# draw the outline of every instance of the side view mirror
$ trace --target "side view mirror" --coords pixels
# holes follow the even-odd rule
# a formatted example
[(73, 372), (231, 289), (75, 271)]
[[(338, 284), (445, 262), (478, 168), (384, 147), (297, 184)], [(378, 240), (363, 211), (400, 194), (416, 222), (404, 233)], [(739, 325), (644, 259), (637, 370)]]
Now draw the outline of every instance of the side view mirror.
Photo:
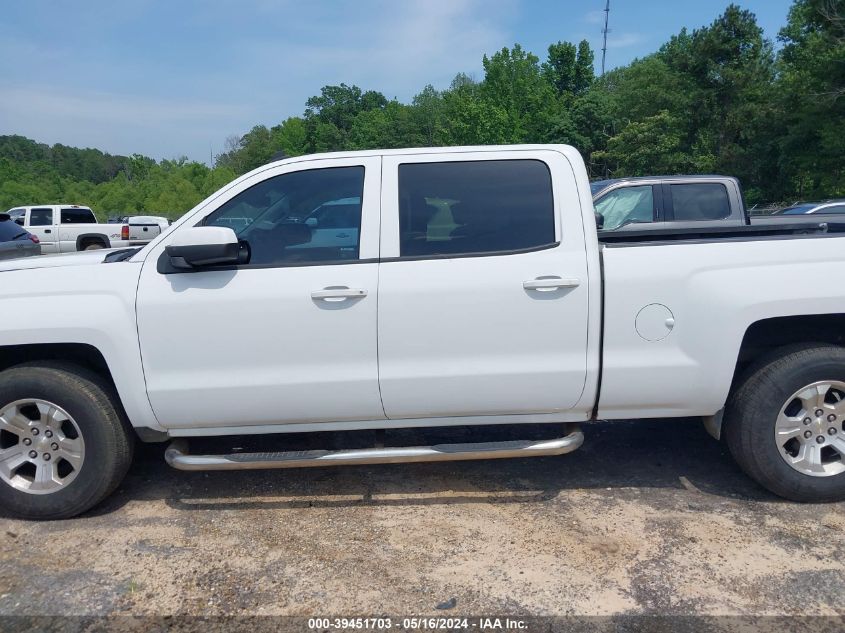
[(211, 226), (200, 226), (185, 229), (178, 232), (171, 243), (164, 249), (173, 268), (180, 270), (189, 270), (211, 266), (245, 264), (249, 259), (249, 249), (239, 241), (238, 237), (231, 228)]
[(602, 229), (604, 225), (604, 217), (601, 213), (597, 212), (595, 212), (595, 218), (597, 229)]
[(15, 223), (21, 226), (24, 226), (24, 218), (22, 217), (16, 217), (14, 220)]
[(310, 217), (305, 220), (304, 224), (312, 228), (316, 228), (319, 224), (319, 219), (314, 217)]

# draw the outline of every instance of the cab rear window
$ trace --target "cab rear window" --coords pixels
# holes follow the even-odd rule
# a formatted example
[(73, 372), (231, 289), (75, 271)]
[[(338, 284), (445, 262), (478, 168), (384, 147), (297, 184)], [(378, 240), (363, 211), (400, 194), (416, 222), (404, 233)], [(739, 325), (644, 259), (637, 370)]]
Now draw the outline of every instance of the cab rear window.
[(96, 223), (96, 219), (93, 213), (90, 209), (74, 208), (63, 208), (61, 211), (61, 224), (92, 224)]

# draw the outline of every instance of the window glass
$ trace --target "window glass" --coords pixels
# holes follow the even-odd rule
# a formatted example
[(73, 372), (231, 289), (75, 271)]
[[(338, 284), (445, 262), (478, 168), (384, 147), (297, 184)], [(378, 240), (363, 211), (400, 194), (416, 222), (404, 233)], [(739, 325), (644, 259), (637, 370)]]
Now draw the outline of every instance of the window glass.
[(503, 160), (493, 161), (444, 162), (403, 164), (399, 168), (400, 256), (453, 255), (509, 251), (555, 244), (555, 225), (551, 175), (545, 163), (535, 160)]
[(654, 213), (653, 190), (652, 185), (639, 185), (641, 186), (624, 187), (611, 191), (595, 202), (595, 210), (604, 217), (603, 229), (613, 229), (629, 223), (654, 222)]
[(91, 224), (96, 223), (96, 218), (90, 209), (63, 208), (61, 211), (61, 224)]
[(823, 208), (818, 211), (818, 213), (823, 214), (845, 214), (845, 205), (834, 205), (832, 206)]
[(18, 209), (11, 209), (8, 213), (12, 221), (21, 226), (23, 226), (25, 222), (26, 209), (16, 208)]
[(30, 213), (30, 226), (51, 226), (53, 223), (53, 211), (49, 208), (33, 208)]
[(694, 184), (684, 184), (670, 185), (675, 221), (684, 221), (711, 220), (725, 218), (730, 215), (730, 207), (727, 190), (723, 185), (716, 183), (698, 183)]
[(0, 220), (0, 242), (10, 241), (21, 235), (27, 235), (27, 232), (12, 220)]
[(241, 193), (208, 216), (203, 223), (209, 226), (222, 226), (232, 228), (240, 238), (248, 242), (251, 254), (250, 264), (268, 265), (298, 262), (326, 262), (357, 259), (359, 255), (361, 212), (364, 178), (364, 167), (357, 166), (298, 171), (270, 178)]

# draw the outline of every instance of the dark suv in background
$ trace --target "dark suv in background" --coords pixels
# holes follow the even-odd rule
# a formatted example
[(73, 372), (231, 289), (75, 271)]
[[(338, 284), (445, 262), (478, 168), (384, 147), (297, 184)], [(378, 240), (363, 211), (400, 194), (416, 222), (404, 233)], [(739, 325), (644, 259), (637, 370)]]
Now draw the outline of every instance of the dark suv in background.
[(30, 233), (24, 229), (18, 224), (7, 214), (0, 213), (0, 260), (5, 260), (41, 254), (41, 248), (38, 237)]

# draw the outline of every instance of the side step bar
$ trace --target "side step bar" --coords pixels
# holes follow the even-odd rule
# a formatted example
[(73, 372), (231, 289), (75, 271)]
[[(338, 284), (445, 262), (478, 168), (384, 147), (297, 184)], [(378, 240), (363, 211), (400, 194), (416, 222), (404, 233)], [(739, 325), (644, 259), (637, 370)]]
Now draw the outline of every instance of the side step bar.
[(188, 471), (269, 469), (393, 463), (451, 461), (506, 458), (552, 456), (572, 452), (581, 446), (584, 440), (583, 433), (575, 426), (570, 433), (561, 438), (535, 441), (523, 440), (475, 443), (443, 444), (428, 446), (377, 448), (332, 451), (322, 450), (292, 451), (257, 453), (238, 453), (218, 455), (192, 455), (188, 453), (188, 444), (186, 439), (174, 440), (165, 451), (166, 462), (174, 468)]

